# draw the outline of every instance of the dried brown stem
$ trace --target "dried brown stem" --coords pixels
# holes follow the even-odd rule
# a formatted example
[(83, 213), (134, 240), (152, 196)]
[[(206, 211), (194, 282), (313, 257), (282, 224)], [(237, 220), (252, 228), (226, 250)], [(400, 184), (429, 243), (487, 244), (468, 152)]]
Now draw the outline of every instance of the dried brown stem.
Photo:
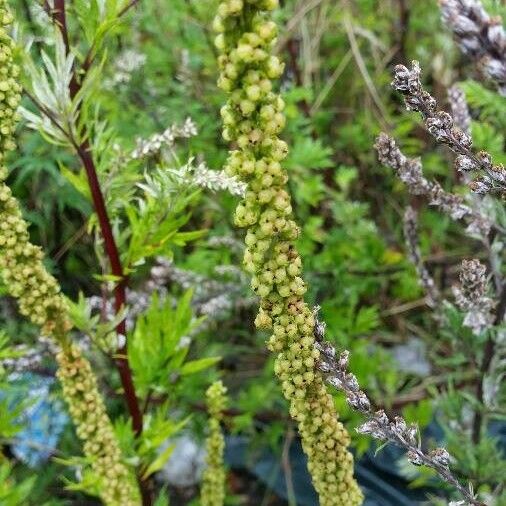
[(356, 377), (347, 371), (349, 354), (346, 350), (338, 357), (332, 345), (324, 340), (325, 325), (319, 322), (315, 327), (316, 345), (321, 354), (319, 368), (328, 383), (345, 393), (347, 401), (351, 408), (366, 416), (366, 422), (357, 429), (358, 433), (368, 434), (377, 439), (395, 444), (405, 450), (408, 458), (414, 465), (424, 465), (432, 469), (447, 483), (454, 487), (471, 506), (486, 506), (482, 502), (476, 499), (469, 489), (460, 483), (450, 470), (449, 465), (451, 458), (447, 451), (440, 447), (427, 453), (422, 449), (417, 425), (408, 425), (402, 417), (395, 417), (392, 421), (383, 410), (374, 411), (371, 402), (365, 393), (361, 390)]

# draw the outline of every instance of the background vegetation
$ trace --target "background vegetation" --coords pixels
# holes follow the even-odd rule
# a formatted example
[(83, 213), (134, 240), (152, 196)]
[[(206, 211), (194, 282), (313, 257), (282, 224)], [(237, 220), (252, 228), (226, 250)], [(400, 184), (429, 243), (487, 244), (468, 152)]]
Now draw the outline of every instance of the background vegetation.
[[(483, 255), (477, 242), (462, 236), (453, 220), (411, 197), (392, 171), (379, 163), (372, 144), (381, 130), (393, 135), (408, 156), (422, 156), (426, 176), (465, 193), (452, 168), (450, 151), (435, 144), (414, 113), (405, 113), (401, 99), (390, 87), (394, 64), (420, 60), (425, 85), (447, 111), (447, 88), (459, 82), (471, 107), (474, 144), (490, 152), (497, 162), (505, 162), (506, 98), (500, 97), (458, 50), (434, 0), (285, 0), (276, 17), (281, 29), (277, 49), (287, 66), (281, 83), (288, 121), (284, 137), (292, 148), (287, 163), (294, 210), (302, 229), (299, 245), (313, 305), (318, 305), (332, 344), (351, 353), (350, 368), (375, 405), (419, 424), (429, 440), (441, 441), (455, 458), (457, 475), (494, 497), (497, 505), (506, 504), (506, 495), (498, 477), (506, 476), (504, 391), (494, 391), (496, 405), (488, 432), (476, 443), (468, 433), (479, 371), (470, 359), (483, 344), (464, 328), (457, 309), (449, 327), (440, 327), (427, 303), (404, 245), (401, 217), (408, 202), (420, 208), (419, 225), (423, 258), (442, 292), (449, 295), (463, 259)], [(73, 0), (69, 16), (70, 37), (78, 60), (83, 62), (91, 43), (102, 30), (81, 119), (95, 139), (93, 148), (124, 265), (129, 269), (130, 309), (139, 306), (140, 318), (129, 326), (129, 356), (137, 389), (147, 412), (147, 435), (140, 451), (161, 504), (195, 504), (202, 465), (206, 388), (219, 376), (228, 387), (230, 402), (225, 414), (228, 504), (316, 504), (295, 429), (288, 416), (265, 344), (266, 335), (254, 329), (256, 302), (241, 271), (242, 235), (231, 223), (237, 198), (229, 191), (211, 190), (156, 172), (161, 166), (179, 171), (189, 159), (220, 171), (228, 150), (221, 137), (220, 109), (226, 97), (215, 87), (218, 73), (211, 26), (217, 2), (141, 0), (110, 27), (100, 13), (108, 2)], [(18, 130), (18, 149), (10, 158), (10, 185), (23, 206), (33, 242), (42, 246), (50, 268), (73, 303), (71, 311), (108, 401), (108, 407), (127, 455), (134, 455), (133, 436), (121, 396), (119, 379), (105, 352), (113, 347), (115, 321), (98, 299), (108, 294), (112, 283), (80, 162), (68, 147), (43, 128), (27, 129), (26, 121)], [(21, 319), (11, 298), (0, 296), (1, 344), (10, 346), (0, 367), (0, 505), (94, 505), (80, 476), (79, 446), (63, 406), (52, 360), (34, 328)], [(392, 448), (378, 450), (370, 438), (354, 432), (363, 419), (349, 409), (342, 394), (334, 396), (341, 417), (351, 434), (358, 461), (357, 475), (371, 505), (445, 504), (451, 493), (429, 471), (416, 468)], [(56, 40), (48, 18), (37, 1), (13, 0), (19, 42), (33, 58), (33, 73), (23, 72), (27, 91), (45, 66), (39, 50), (54, 54)], [(184, 124), (190, 117), (198, 133), (172, 143), (165, 138), (146, 156), (130, 155), (153, 135)], [(505, 17), (506, 8), (501, 1), (483, 1), (489, 13)], [(36, 115), (35, 103), (24, 95), (23, 106)]]

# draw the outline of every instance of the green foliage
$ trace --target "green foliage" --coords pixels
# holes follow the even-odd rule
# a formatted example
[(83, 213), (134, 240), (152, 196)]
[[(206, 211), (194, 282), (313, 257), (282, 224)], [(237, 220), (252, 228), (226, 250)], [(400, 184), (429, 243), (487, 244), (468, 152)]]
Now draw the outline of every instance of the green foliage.
[[(185, 246), (188, 242), (200, 238), (206, 232), (202, 231), (181, 232), (180, 229), (190, 220), (190, 214), (183, 214), (191, 203), (198, 196), (198, 192), (193, 192), (188, 195), (180, 194), (174, 197), (173, 202), (169, 202), (163, 174), (160, 172), (150, 180), (146, 175), (147, 184), (139, 185), (145, 192), (145, 199), (139, 199), (138, 205), (126, 205), (125, 212), (128, 220), (125, 231), (120, 240), (125, 241), (128, 245), (125, 249), (123, 261), (131, 269), (135, 266), (143, 263), (149, 258), (159, 255), (171, 257), (174, 246)], [(181, 192), (185, 191), (181, 187)]]
[(199, 324), (203, 320), (194, 318), (190, 304), (193, 292), (187, 291), (180, 299), (175, 306), (170, 298), (164, 301), (160, 301), (157, 296), (153, 296), (149, 308), (138, 319), (129, 340), (129, 359), (140, 395), (144, 396), (151, 390), (157, 393), (168, 393), (179, 375), (183, 376), (197, 373), (211, 366), (220, 360), (216, 357), (204, 358), (186, 361), (190, 346), (184, 341)]
[[(180, 177), (180, 168), (193, 158), (217, 169), (223, 166), (226, 148), (220, 134), (219, 110), (225, 98), (216, 88), (217, 67), (210, 26), (219, 3), (192, 0), (144, 1), (117, 18), (129, 2), (119, 0), (66, 2), (71, 50), (70, 56), (36, 2), (13, 0), (22, 48), (33, 38), (29, 53), (19, 50), (20, 61), (27, 62), (22, 77), (26, 90), (44, 104), (54, 106), (60, 120), (76, 140), (88, 139), (124, 269), (128, 276), (128, 300), (118, 314), (109, 314), (113, 290), (119, 279), (111, 274), (85, 171), (71, 141), (40, 112), (27, 95), (22, 99), (27, 121), (18, 131), (19, 150), (9, 158), (9, 185), (22, 204), (33, 242), (42, 246), (48, 257), (46, 264), (64, 288), (75, 327), (73, 339), (91, 344), (88, 350), (126, 459), (152, 482), (170, 457), (174, 439), (182, 430), (195, 435), (205, 422), (200, 409), (205, 387), (218, 372), (230, 389), (233, 418), (227, 419), (226, 429), (251, 438), (257, 448), (271, 447), (280, 457), (286, 430), (286, 406), (272, 374), (273, 363), (263, 351), (266, 336), (253, 328), (255, 303), (247, 300), (248, 283), (226, 270), (240, 265), (242, 236), (232, 228), (233, 196), (208, 192)], [(494, 494), (493, 477), (505, 472), (495, 441), (485, 435), (477, 446), (453, 429), (469, 435), (469, 413), (476, 408), (476, 374), (488, 334), (476, 336), (463, 324), (464, 314), (451, 304), (444, 307), (445, 323), (441, 328), (423, 302), (423, 293), (404, 249), (400, 216), (410, 197), (391, 173), (377, 162), (371, 144), (381, 129), (390, 131), (410, 157), (422, 154), (425, 172), (450, 190), (456, 181), (447, 150), (435, 148), (413, 114), (399, 116), (400, 100), (390, 92), (391, 66), (417, 58), (424, 68), (426, 83), (444, 106), (445, 89), (455, 81), (465, 92), (473, 117), (472, 131), (477, 149), (488, 149), (498, 162), (505, 160), (506, 103), (459, 54), (447, 30), (441, 25), (436, 3), (360, 0), (349, 2), (299, 2), (287, 0), (275, 15), (281, 27), (277, 52), (287, 65), (282, 84), (288, 122), (285, 138), (291, 149), (286, 164), (294, 212), (302, 231), (298, 241), (312, 305), (320, 305), (330, 342), (351, 352), (351, 369), (376, 404), (425, 426), (436, 417), (445, 430), (445, 440), (460, 478), (474, 480), (482, 492)], [(0, 465), (0, 504), (85, 504), (84, 492), (93, 490), (93, 476), (85, 471), (78, 481), (74, 471), (86, 467), (74, 435), (68, 425), (56, 449), (68, 465), (51, 459), (35, 471), (18, 461)], [(420, 239), (422, 256), (449, 301), (461, 259), (484, 253), (480, 243), (462, 236), (460, 227), (433, 209), (420, 213)], [(136, 439), (122, 398), (122, 387), (113, 366), (118, 346), (117, 326), (128, 316), (128, 355), (144, 417), (144, 436)], [(199, 133), (143, 158), (130, 158), (138, 142), (189, 118), (195, 122)], [(0, 445), (6, 445), (23, 426), (22, 405), (8, 404), (13, 388), (8, 376), (0, 377)], [(0, 286), (0, 322), (12, 342), (39, 349), (36, 329), (19, 319)], [(425, 378), (406, 370), (392, 358), (396, 348), (415, 337), (424, 342), (431, 371)], [(370, 440), (352, 430), (363, 421), (336, 392), (335, 403), (360, 455), (370, 447)], [(81, 93), (72, 100), (61, 84), (89, 56), (92, 64)], [(159, 256), (172, 261), (174, 267), (198, 278), (173, 276), (161, 281), (150, 273)], [(487, 209), (501, 227), (506, 228), (504, 204), (486, 200)], [(434, 482), (434, 475), (411, 468), (410, 481), (415, 486)], [(20, 358), (18, 349), (0, 346), (0, 367), (4, 358)], [(45, 353), (39, 372), (54, 374), (54, 361)], [(505, 15), (499, 1), (483, 2), (492, 14)], [(168, 505), (169, 489), (159, 493), (156, 506)], [(347, 19), (356, 40), (356, 52), (351, 51)], [(69, 487), (63, 499), (53, 497), (64, 483)], [(154, 281), (162, 286), (153, 293), (143, 291)], [(409, 17), (402, 19), (400, 5), (407, 5)], [(489, 416), (497, 423), (505, 416), (495, 412)], [(104, 301), (92, 306), (90, 296)], [(496, 492), (500, 503), (505, 492)]]
[(7, 462), (2, 462), (0, 456), (0, 503), (5, 506), (25, 506), (30, 497), (36, 477), (33, 476), (20, 482), (13, 479), (13, 470), (11, 465)]
[(467, 101), (472, 108), (480, 110), (480, 118), (493, 124), (499, 129), (504, 129), (506, 126), (506, 101), (496, 93), (488, 89), (477, 81), (469, 80), (459, 84), (465, 92)]

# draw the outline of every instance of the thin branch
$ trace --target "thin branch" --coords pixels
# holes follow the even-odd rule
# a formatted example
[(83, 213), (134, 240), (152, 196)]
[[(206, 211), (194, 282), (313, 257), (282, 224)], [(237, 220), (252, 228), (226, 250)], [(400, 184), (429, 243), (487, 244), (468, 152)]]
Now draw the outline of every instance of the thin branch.
[(376, 88), (370, 76), (366, 65), (362, 56), (348, 15), (346, 15), (343, 20), (343, 24), (350, 44), (350, 47), (357, 65), (371, 97), (378, 110), (380, 113), (380, 119), (384, 126), (388, 126), (388, 115)]
[(345, 393), (347, 401), (351, 408), (365, 415), (367, 420), (356, 430), (360, 433), (370, 435), (374, 438), (395, 444), (405, 450), (408, 458), (414, 465), (424, 465), (432, 469), (446, 482), (455, 488), (464, 498), (468, 503), (474, 506), (486, 506), (481, 501), (477, 500), (472, 492), (458, 481), (449, 468), (451, 457), (445, 449), (437, 448), (427, 453), (422, 448), (417, 424), (408, 425), (402, 417), (398, 416), (391, 420), (383, 410), (373, 411), (372, 404), (368, 397), (360, 388), (357, 378), (347, 371), (349, 356), (349, 352), (345, 351), (338, 356), (332, 345), (324, 340), (325, 325), (317, 321), (315, 328), (316, 348), (320, 351), (321, 355), (318, 366), (325, 378), (326, 382)]
[(131, 0), (125, 7), (118, 12), (117, 17), (120, 18), (124, 16), (130, 9), (134, 7), (138, 4), (140, 0)]

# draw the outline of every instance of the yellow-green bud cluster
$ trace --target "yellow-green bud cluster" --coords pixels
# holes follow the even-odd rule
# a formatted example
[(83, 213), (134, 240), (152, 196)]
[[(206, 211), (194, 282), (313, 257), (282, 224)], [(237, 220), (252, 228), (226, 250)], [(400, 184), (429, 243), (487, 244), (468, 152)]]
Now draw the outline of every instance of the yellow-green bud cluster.
[(225, 409), (227, 401), (226, 394), (227, 391), (221, 381), (216, 381), (206, 391), (208, 410), (210, 416), (209, 423), (209, 434), (206, 441), (206, 467), (203, 477), (203, 483), (201, 493), (201, 502), (202, 506), (223, 506), (225, 498), (225, 471), (223, 461), (224, 445), (224, 438), (220, 427), (220, 423), (223, 417), (223, 410)]
[(16, 80), (18, 69), (12, 61), (13, 43), (7, 32), (7, 27), (13, 20), (5, 0), (0, 0), (0, 270), (4, 282), (10, 294), (18, 300), (20, 312), (41, 328), (43, 334), (56, 340), (62, 349), (57, 358), (59, 369), (57, 374), (62, 384), (64, 396), (67, 402), (79, 436), (84, 442), (84, 450), (100, 482), (98, 489), (104, 502), (109, 506), (140, 506), (140, 500), (138, 490), (130, 471), (121, 461), (121, 454), (113, 429), (98, 391), (95, 378), (88, 361), (82, 357), (78, 348), (71, 345), (68, 335), (71, 325), (65, 301), (57, 281), (44, 267), (42, 250), (30, 242), (27, 223), (22, 216), (19, 204), (6, 184), (7, 170), (4, 164), (6, 152), (15, 148), (13, 137), (15, 126), (18, 119), (16, 111), (19, 104), (21, 89)]
[(17, 81), (19, 70), (13, 60), (13, 42), (7, 31), (9, 25), (14, 21), (5, 0), (0, 0), (0, 268), (5, 282), (12, 296), (18, 299), (21, 313), (42, 328), (44, 334), (63, 336), (69, 327), (65, 312), (65, 305), (56, 280), (48, 274), (42, 263), (43, 254), (39, 248), (30, 244), (26, 221), (22, 218), (18, 203), (12, 196), (10, 190), (4, 182), (8, 174), (4, 164), (5, 154), (16, 147), (13, 136), (18, 117), (17, 110), (21, 96), (21, 87)]
[(0, 160), (0, 164), (3, 163), (3, 157), (6, 152), (15, 149), (15, 144), (13, 140), (13, 136), (16, 124), (19, 118), (17, 110), (21, 97), (21, 87), (17, 80), (19, 69), (13, 62), (13, 55), (14, 45), (12, 40), (7, 31), (13, 21), (13, 17), (10, 11), (6, 0), (0, 0), (0, 151), (1, 155)]
[(84, 453), (88, 457), (97, 476), (101, 481), (98, 489), (105, 504), (110, 506), (139, 505), (138, 491), (128, 470), (121, 462), (121, 455), (111, 424), (96, 386), (96, 381), (88, 361), (81, 357), (78, 348), (69, 345), (68, 332), (71, 327), (64, 298), (60, 292), (60, 287), (55, 278), (48, 273), (43, 264), (43, 255), (41, 249), (30, 243), (26, 223), (22, 217), (18, 203), (3, 180), (6, 172), (4, 168), (0, 168), (0, 271), (10, 294), (18, 300), (21, 313), (41, 328), (45, 335), (53, 338), (62, 346), (62, 350), (58, 355), (59, 368), (57, 374), (62, 384), (64, 395), (79, 436), (84, 442)]
[(225, 171), (248, 183), (246, 197), (236, 208), (235, 221), (238, 226), (247, 228), (244, 268), (252, 274), (251, 287), (261, 300), (261, 309), (255, 321), (258, 328), (273, 330), (267, 346), (278, 354), (275, 364), (275, 371), (282, 384), (284, 395), (290, 402), (290, 413), (298, 423), (304, 450), (308, 456), (308, 466), (322, 506), (339, 505), (354, 506), (362, 503), (363, 496), (353, 476), (353, 457), (348, 450), (349, 436), (337, 416), (333, 401), (315, 365), (320, 355), (314, 347), (314, 317), (304, 298), (306, 286), (302, 278), (302, 262), (293, 242), (299, 236), (299, 228), (293, 219), (290, 195), (286, 191), (287, 175), (281, 165), (288, 152), (287, 144), (277, 136), (285, 125), (284, 102), (272, 89), (272, 81), (283, 73), (283, 65), (272, 52), (276, 37), (276, 25), (269, 18), (268, 12), (277, 6), (277, 0), (223, 0), (213, 26), (218, 33), (215, 42), (220, 54), (219, 58), (220, 76), (217, 85), (230, 95), (228, 101), (221, 111), (224, 124), (223, 137), (237, 144), (237, 149), (231, 151)]
[(43, 264), (43, 254), (40, 248), (30, 243), (26, 220), (22, 217), (18, 202), (12, 195), (10, 188), (4, 182), (6, 171), (5, 167), (0, 167), (0, 268), (4, 282), (12, 296), (18, 299), (21, 314), (27, 317), (35, 324), (41, 327), (44, 335), (53, 336), (60, 340), (64, 339), (67, 332), (71, 326), (67, 317), (65, 300), (61, 294), (59, 286), (55, 278), (48, 273)]
[(57, 355), (58, 367), (57, 376), (61, 383), (64, 396), (67, 401), (70, 413), (76, 425), (76, 433), (83, 442), (84, 453), (90, 459), (92, 468), (97, 482), (97, 489), (104, 504), (111, 506), (140, 506), (140, 499), (134, 476), (122, 461), (122, 455), (111, 423), (109, 419), (102, 399), (98, 391), (96, 380), (88, 360), (83, 357), (79, 348), (75, 344), (71, 346)]

